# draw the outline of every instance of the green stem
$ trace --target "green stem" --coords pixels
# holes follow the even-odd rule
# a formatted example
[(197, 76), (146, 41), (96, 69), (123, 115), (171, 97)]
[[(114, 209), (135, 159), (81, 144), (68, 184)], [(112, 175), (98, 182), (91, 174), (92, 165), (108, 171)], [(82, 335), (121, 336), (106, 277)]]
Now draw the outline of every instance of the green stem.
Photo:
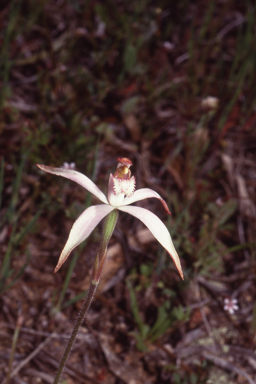
[(5, 384), (9, 384), (11, 378), (11, 374), (12, 366), (16, 348), (17, 343), (19, 334), (23, 321), (23, 316), (21, 315), (19, 315), (18, 319), (14, 333), (12, 343), (10, 358), (9, 357), (8, 371), (7, 378)]
[(108, 214), (104, 221), (102, 237), (98, 253), (97, 253), (93, 268), (90, 286), (82, 308), (79, 314), (63, 356), (55, 377), (54, 384), (58, 384), (70, 353), (78, 332), (80, 327), (83, 322), (86, 315), (89, 309), (99, 283), (101, 274), (104, 264), (106, 257), (107, 247), (111, 236), (114, 230), (118, 217), (118, 210), (114, 210)]

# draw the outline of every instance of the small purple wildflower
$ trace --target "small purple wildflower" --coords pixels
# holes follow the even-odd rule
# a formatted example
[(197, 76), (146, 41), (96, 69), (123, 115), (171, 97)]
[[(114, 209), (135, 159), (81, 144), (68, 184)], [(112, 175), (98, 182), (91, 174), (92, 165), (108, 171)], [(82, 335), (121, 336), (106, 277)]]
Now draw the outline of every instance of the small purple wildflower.
[(62, 167), (60, 168), (69, 169), (75, 169), (76, 168), (76, 164), (73, 162), (72, 162), (69, 164), (68, 162), (64, 162)]
[(224, 301), (224, 310), (228, 311), (230, 314), (234, 314), (235, 311), (239, 309), (239, 306), (236, 304), (238, 303), (237, 299), (225, 298)]

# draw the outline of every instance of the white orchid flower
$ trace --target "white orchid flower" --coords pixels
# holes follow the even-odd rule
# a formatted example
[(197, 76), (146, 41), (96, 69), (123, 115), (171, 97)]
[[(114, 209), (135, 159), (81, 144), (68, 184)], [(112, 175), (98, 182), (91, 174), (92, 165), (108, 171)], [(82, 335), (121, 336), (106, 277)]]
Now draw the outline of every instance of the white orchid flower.
[(72, 180), (81, 185), (99, 199), (103, 204), (95, 205), (88, 208), (80, 215), (73, 225), (65, 246), (61, 254), (54, 272), (57, 272), (73, 250), (88, 237), (98, 224), (103, 219), (110, 213), (115, 210), (126, 212), (139, 219), (144, 223), (159, 242), (167, 251), (172, 258), (182, 278), (183, 274), (178, 254), (175, 249), (169, 232), (167, 228), (164, 224), (155, 214), (148, 210), (140, 207), (129, 205), (135, 202), (148, 198), (156, 198), (160, 200), (168, 214), (170, 214), (167, 204), (158, 193), (151, 189), (145, 188), (135, 191), (135, 177), (131, 175), (130, 167), (132, 164), (130, 160), (126, 158), (117, 158), (118, 164), (117, 169), (114, 175), (110, 174), (108, 189), (108, 197), (86, 176), (79, 172), (72, 169), (50, 167), (45, 165), (37, 164), (40, 169), (46, 172)]
[(90, 286), (84, 303), (73, 330), (55, 377), (54, 384), (58, 384), (62, 373), (75, 340), (78, 331), (89, 309), (100, 280), (101, 273), (106, 259), (107, 246), (114, 230), (118, 217), (118, 211), (127, 212), (141, 220), (148, 228), (160, 243), (168, 252), (172, 258), (182, 278), (183, 275), (179, 257), (175, 249), (170, 235), (166, 227), (160, 219), (154, 214), (148, 210), (137, 206), (130, 206), (130, 204), (143, 199), (155, 197), (161, 201), (167, 213), (170, 214), (168, 207), (166, 203), (157, 192), (147, 188), (135, 191), (135, 177), (131, 175), (130, 167), (132, 164), (130, 160), (126, 158), (117, 158), (118, 164), (117, 169), (114, 175), (110, 174), (108, 190), (108, 197), (106, 197), (94, 183), (84, 175), (72, 169), (60, 168), (56, 168), (38, 164), (39, 168), (49, 173), (64, 177), (72, 180), (76, 182), (93, 194), (105, 204), (88, 207), (75, 222), (71, 230), (66, 244), (61, 254), (57, 265), (54, 272), (57, 272), (68, 257), (72, 250), (87, 238), (101, 220), (105, 218), (103, 226), (102, 236), (98, 252), (94, 262)]

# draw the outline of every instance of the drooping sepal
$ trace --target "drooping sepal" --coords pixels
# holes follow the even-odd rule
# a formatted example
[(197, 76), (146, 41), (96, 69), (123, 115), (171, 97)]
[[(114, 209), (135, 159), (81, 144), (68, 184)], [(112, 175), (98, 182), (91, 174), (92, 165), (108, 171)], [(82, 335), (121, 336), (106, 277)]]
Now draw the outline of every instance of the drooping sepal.
[(96, 206), (92, 206), (86, 209), (78, 218), (73, 225), (70, 232), (68, 239), (62, 252), (60, 256), (56, 267), (54, 271), (56, 273), (67, 259), (71, 252), (75, 248), (85, 240), (91, 233), (102, 219), (111, 212), (114, 208), (109, 205), (98, 205)]
[(179, 257), (173, 243), (169, 232), (167, 228), (164, 224), (155, 214), (148, 210), (140, 207), (130, 206), (120, 206), (118, 209), (124, 212), (126, 212), (141, 220), (148, 228), (161, 245), (166, 249), (172, 258), (177, 268), (182, 279), (184, 278), (180, 261)]
[(119, 204), (122, 206), (129, 205), (135, 202), (148, 198), (156, 198), (160, 200), (167, 214), (171, 215), (171, 213), (166, 202), (165, 201), (158, 193), (151, 189), (147, 188), (141, 188), (143, 189), (136, 190), (133, 194), (133, 195), (129, 197), (125, 197), (121, 203)]

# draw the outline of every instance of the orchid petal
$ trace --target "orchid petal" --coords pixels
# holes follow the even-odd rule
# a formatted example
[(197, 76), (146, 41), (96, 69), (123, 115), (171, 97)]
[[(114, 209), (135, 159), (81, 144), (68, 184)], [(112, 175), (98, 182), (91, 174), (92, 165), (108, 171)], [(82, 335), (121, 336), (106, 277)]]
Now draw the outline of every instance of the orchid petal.
[(38, 167), (42, 170), (49, 173), (57, 175), (57, 176), (61, 176), (74, 181), (79, 184), (90, 192), (94, 195), (105, 204), (109, 204), (106, 197), (103, 193), (96, 185), (96, 184), (83, 174), (72, 169), (59, 168), (55, 167), (50, 167), (45, 165), (37, 164)]
[(125, 195), (122, 193), (120, 193), (116, 194), (114, 190), (114, 177), (111, 173), (109, 178), (108, 195), (108, 200), (110, 205), (114, 207), (119, 207), (120, 205), (124, 205), (122, 204)]
[(181, 265), (179, 257), (175, 249), (169, 232), (167, 228), (164, 224), (155, 214), (148, 210), (140, 207), (130, 206), (123, 206), (117, 208), (124, 212), (126, 212), (141, 220), (148, 228), (154, 236), (159, 242), (168, 252), (172, 258), (183, 280), (183, 274)]
[(115, 208), (109, 205), (98, 205), (96, 206), (92, 206), (86, 209), (78, 218), (73, 225), (69, 235), (69, 237), (61, 254), (59, 258), (58, 263), (54, 271), (57, 272), (66, 260), (70, 254), (72, 250), (85, 240), (91, 233), (102, 219)]
[(139, 201), (148, 198), (156, 198), (160, 200), (164, 207), (166, 211), (169, 215), (171, 215), (166, 202), (161, 197), (158, 193), (153, 190), (148, 188), (143, 188), (145, 189), (140, 189), (135, 191), (133, 195), (130, 197), (125, 197), (123, 202), (119, 205), (122, 205), (120, 206), (129, 205), (137, 201)]

